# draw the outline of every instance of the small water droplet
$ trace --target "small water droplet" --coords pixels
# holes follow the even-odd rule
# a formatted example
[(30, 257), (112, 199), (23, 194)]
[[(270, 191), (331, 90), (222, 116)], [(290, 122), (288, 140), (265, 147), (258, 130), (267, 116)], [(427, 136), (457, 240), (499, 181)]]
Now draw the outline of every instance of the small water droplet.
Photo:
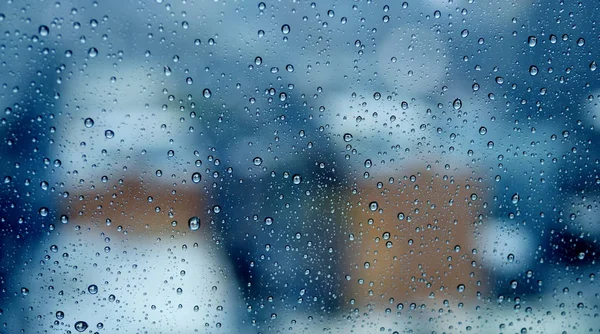
[(532, 76), (534, 76), (538, 74), (539, 70), (537, 67), (538, 66), (533, 65), (531, 66), (530, 66), (529, 70), (529, 74)]
[(302, 178), (301, 175), (297, 174), (296, 174), (294, 175), (293, 176), (293, 183), (296, 185), (300, 184), (302, 182)]
[(43, 25), (40, 25), (38, 31), (40, 35), (40, 36), (44, 37), (48, 35), (49, 33), (49, 28), (47, 26)]
[(198, 172), (196, 172), (192, 174), (192, 182), (194, 183), (198, 183), (200, 182), (202, 178), (200, 173)]
[(256, 166), (260, 166), (262, 164), (263, 160), (261, 157), (255, 157), (253, 160), (253, 164)]
[(534, 36), (529, 36), (528, 39), (528, 44), (530, 47), (534, 47), (537, 43), (537, 38)]
[(97, 285), (93, 284), (92, 284), (88, 286), (88, 292), (91, 294), (96, 294), (98, 293), (98, 289)]
[(453, 105), (454, 109), (459, 110), (457, 109), (461, 109), (462, 105), (462, 101), (458, 98), (453, 101)]
[(520, 197), (516, 192), (512, 197), (511, 199), (513, 204), (517, 204), (519, 202), (520, 198)]
[(172, 73), (172, 71), (170, 67), (166, 65), (164, 67), (164, 72), (165, 76), (170, 76)]
[(348, 133), (347, 133), (343, 135), (343, 140), (346, 142), (351, 142), (353, 138), (352, 134)]
[(210, 90), (211, 89), (205, 88), (203, 91), (203, 96), (206, 98), (210, 98), (212, 94)]
[(378, 208), (378, 203), (375, 201), (371, 201), (369, 205), (369, 209), (372, 211), (376, 211)]
[(481, 135), (485, 135), (487, 132), (487, 128), (482, 126), (481, 128), (480, 126), (479, 133)]
[(82, 321), (78, 321), (74, 324), (74, 328), (79, 332), (83, 332), (88, 328), (88, 324), (86, 322)]
[(94, 47), (93, 47), (88, 50), (88, 56), (91, 58), (95, 58), (98, 54), (98, 50)]
[(196, 216), (192, 217), (188, 220), (188, 225), (190, 229), (190, 230), (195, 231), (199, 229), (201, 224), (200, 218)]
[(94, 126), (94, 120), (91, 118), (86, 118), (84, 121), (84, 123), (85, 127), (90, 128)]
[(115, 135), (113, 131), (109, 129), (105, 131), (105, 138), (110, 139), (114, 138), (114, 134)]
[(281, 28), (282, 33), (287, 34), (289, 33), (291, 29), (289, 25), (288, 24), (284, 24)]

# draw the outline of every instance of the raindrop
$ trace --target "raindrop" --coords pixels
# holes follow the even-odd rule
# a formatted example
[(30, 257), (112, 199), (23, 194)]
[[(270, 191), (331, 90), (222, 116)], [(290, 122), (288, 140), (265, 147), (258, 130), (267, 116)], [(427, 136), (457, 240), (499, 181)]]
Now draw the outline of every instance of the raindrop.
[(82, 332), (86, 330), (88, 328), (88, 324), (86, 322), (82, 321), (78, 321), (74, 324), (74, 328), (79, 332)]
[(352, 134), (348, 133), (347, 133), (343, 135), (343, 140), (346, 142), (351, 142), (353, 138)]
[(292, 180), (293, 178), (293, 183), (296, 185), (300, 184), (302, 182), (302, 178), (301, 175), (297, 174), (294, 174)]
[(43, 25), (41, 25), (38, 30), (39, 34), (43, 37), (47, 36), (49, 33), (49, 28), (47, 26)]
[(457, 287), (457, 291), (462, 293), (462, 291), (463, 293), (465, 289), (465, 285), (463, 284), (459, 284)]
[(88, 50), (88, 56), (91, 58), (95, 58), (98, 54), (98, 50), (94, 47), (93, 47)]
[(376, 211), (378, 208), (378, 203), (376, 201), (372, 201), (369, 205), (369, 209), (372, 211)]
[(378, 92), (375, 92), (373, 96), (374, 99), (376, 100), (380, 100), (381, 96), (382, 95)]
[(509, 263), (513, 263), (515, 258), (514, 254), (510, 253), (512, 254), (508, 254), (507, 259), (507, 260)]
[(518, 194), (515, 193), (512, 197), (511, 199), (513, 204), (517, 204), (518, 203), (520, 198)]
[(539, 71), (537, 67), (535, 65), (531, 65), (533, 66), (530, 66), (529, 70), (529, 74), (533, 76), (537, 75)]
[(266, 217), (264, 220), (265, 224), (268, 226), (272, 225), (273, 223), (273, 218), (271, 217)]
[(55, 313), (56, 319), (60, 320), (64, 319), (64, 312), (62, 311), (58, 311)]
[(164, 68), (164, 72), (165, 76), (170, 76), (172, 73), (172, 71), (170, 67), (165, 65)]
[(203, 96), (206, 98), (210, 98), (212, 94), (210, 90), (207, 88), (206, 87), (203, 91)]
[(190, 229), (190, 230), (195, 231), (199, 229), (201, 224), (200, 218), (196, 216), (192, 217), (188, 220), (188, 225)]
[(202, 178), (200, 173), (198, 172), (196, 172), (192, 174), (192, 182), (194, 183), (198, 183), (200, 182)]
[(114, 134), (115, 135), (113, 131), (109, 129), (105, 131), (105, 136), (107, 139), (111, 139), (114, 138)]
[(479, 133), (481, 135), (485, 135), (487, 132), (487, 128), (482, 126), (481, 128), (480, 126)]
[(253, 160), (253, 164), (256, 166), (260, 166), (262, 164), (263, 160), (261, 157), (255, 157)]
[(462, 105), (462, 101), (458, 98), (453, 101), (453, 105), (454, 109), (459, 110), (457, 109), (461, 109)]
[(86, 118), (84, 121), (84, 123), (85, 127), (90, 128), (94, 126), (94, 120), (91, 118)]
[(97, 285), (93, 284), (88, 286), (88, 292), (91, 294), (96, 294), (98, 293), (98, 289)]
[(534, 36), (529, 36), (528, 39), (528, 44), (530, 47), (534, 47), (537, 43), (537, 38)]
[(291, 30), (289, 25), (288, 24), (284, 24), (281, 28), (282, 33), (287, 34), (291, 31), (289, 30)]

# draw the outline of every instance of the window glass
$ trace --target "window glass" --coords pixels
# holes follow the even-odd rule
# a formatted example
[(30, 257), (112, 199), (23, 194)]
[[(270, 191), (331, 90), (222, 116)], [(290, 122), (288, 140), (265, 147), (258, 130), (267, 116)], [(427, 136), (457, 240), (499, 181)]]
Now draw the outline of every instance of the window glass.
[(0, 264), (0, 333), (317, 333), (579, 333), (600, 331), (598, 269), (600, 226), (599, 120), (600, 102), (598, 2), (524, 0), (316, 1), (155, 0), (151, 1), (24, 1), (4, 0), (0, 6)]

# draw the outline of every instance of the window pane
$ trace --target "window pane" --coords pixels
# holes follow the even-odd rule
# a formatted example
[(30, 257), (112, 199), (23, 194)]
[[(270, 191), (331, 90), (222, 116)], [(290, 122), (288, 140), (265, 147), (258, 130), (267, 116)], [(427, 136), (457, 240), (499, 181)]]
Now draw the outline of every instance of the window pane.
[(600, 236), (599, 184), (600, 40), (598, 33), (598, 2), (429, 0), (425, 1), (235, 1), (231, 0), (79, 1), (7, 1), (0, 5), (0, 137), (0, 178), (0, 332), (121, 333), (301, 333), (404, 333), (571, 333), (598, 332), (599, 287), (595, 280)]

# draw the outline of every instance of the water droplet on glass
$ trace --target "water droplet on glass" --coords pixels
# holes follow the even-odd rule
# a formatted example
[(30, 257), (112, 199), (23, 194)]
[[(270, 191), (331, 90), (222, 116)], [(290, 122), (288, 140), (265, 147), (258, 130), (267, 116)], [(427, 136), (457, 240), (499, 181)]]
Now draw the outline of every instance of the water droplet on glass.
[(294, 68), (293, 65), (289, 64), (287, 65), (286, 66), (286, 70), (291, 73), (294, 72)]
[(164, 68), (164, 72), (165, 76), (170, 76), (172, 73), (172, 71), (170, 67), (165, 65)]
[(583, 38), (579, 38), (577, 41), (577, 45), (581, 47), (585, 45), (585, 39)]
[(64, 319), (64, 312), (62, 311), (58, 311), (55, 313), (56, 319), (60, 320)]
[(188, 225), (190, 229), (190, 230), (195, 231), (199, 229), (201, 224), (200, 218), (196, 216), (192, 217), (188, 220)]
[(253, 160), (253, 164), (256, 166), (260, 166), (262, 164), (263, 160), (263, 159), (259, 157), (255, 157)]
[(40, 35), (40, 36), (44, 37), (48, 35), (49, 33), (49, 28), (47, 26), (43, 25), (40, 25), (38, 31)]
[(515, 258), (514, 254), (510, 253), (512, 254), (508, 254), (507, 259), (507, 260), (509, 263), (513, 263)]
[(98, 54), (98, 50), (94, 47), (93, 47), (88, 50), (88, 56), (91, 58), (95, 58)]
[(481, 128), (480, 126), (479, 133), (481, 135), (485, 135), (487, 132), (487, 128), (482, 126)]
[(458, 98), (453, 101), (453, 105), (454, 109), (458, 110), (459, 109), (462, 107), (462, 101)]
[(376, 211), (378, 208), (378, 203), (375, 201), (374, 201), (369, 204), (369, 209), (372, 211)]
[(375, 100), (379, 100), (381, 98), (381, 94), (379, 92), (375, 92), (373, 96), (373, 97)]
[(201, 180), (201, 174), (198, 172), (196, 172), (192, 174), (192, 182), (195, 183), (199, 183)]
[(530, 47), (534, 47), (537, 43), (537, 38), (534, 36), (529, 36), (528, 39), (528, 44)]
[(186, 79), (186, 83), (189, 85), (192, 85), (193, 83), (193, 79), (191, 77), (187, 77)]
[(273, 223), (273, 218), (271, 217), (266, 217), (264, 220), (265, 224), (268, 226), (272, 225)]
[(465, 285), (463, 284), (459, 284), (457, 287), (457, 291), (462, 293), (462, 291), (463, 293), (465, 289)]
[(206, 87), (203, 91), (203, 96), (206, 98), (210, 98), (212, 94), (210, 90), (207, 88)]
[(517, 204), (518, 203), (520, 198), (518, 194), (515, 193), (512, 197), (511, 199), (513, 204)]
[(294, 174), (292, 180), (293, 178), (293, 183), (297, 185), (301, 183), (302, 182), (302, 178), (301, 175), (298, 174)]
[(343, 140), (346, 142), (351, 142), (353, 138), (352, 134), (348, 133), (347, 133), (343, 135)]
[(288, 24), (284, 24), (281, 28), (282, 33), (287, 34), (291, 31), (289, 30), (291, 30), (289, 25)]
[(91, 294), (96, 294), (98, 293), (98, 289), (97, 285), (93, 284), (88, 286), (88, 292)]
[(84, 121), (84, 123), (85, 127), (90, 128), (94, 126), (94, 120), (91, 118), (86, 118)]
[(533, 66), (530, 66), (529, 70), (529, 74), (533, 76), (537, 75), (539, 71), (537, 67), (535, 65), (531, 65)]
[(107, 139), (111, 139), (114, 138), (114, 134), (115, 135), (113, 131), (109, 129), (105, 131), (105, 136)]
[(79, 332), (82, 332), (86, 330), (88, 328), (88, 324), (86, 322), (82, 321), (78, 321), (74, 324), (74, 328)]

